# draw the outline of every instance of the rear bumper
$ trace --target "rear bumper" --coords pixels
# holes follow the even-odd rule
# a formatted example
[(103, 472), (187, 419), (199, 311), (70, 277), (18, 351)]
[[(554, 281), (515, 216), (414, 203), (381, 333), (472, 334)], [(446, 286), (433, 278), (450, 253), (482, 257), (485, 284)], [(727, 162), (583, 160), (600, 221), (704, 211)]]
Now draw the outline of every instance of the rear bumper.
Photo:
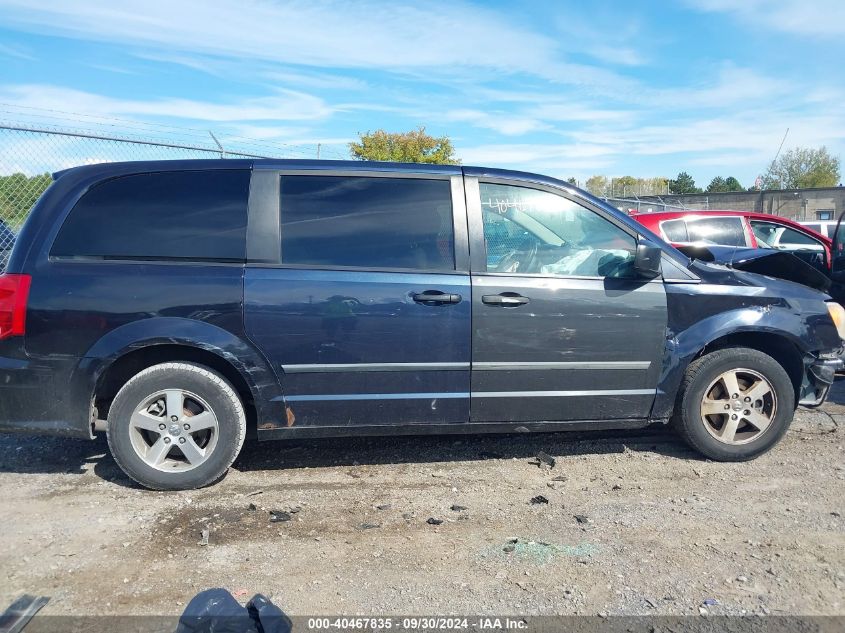
[(845, 365), (841, 356), (837, 358), (828, 358), (824, 359), (814, 358), (810, 363), (805, 365), (805, 374), (799, 404), (803, 406), (812, 408), (817, 407), (824, 403), (837, 372), (842, 370)]
[(86, 438), (93, 438), (90, 422), (91, 408), (83, 389), (79, 388), (73, 379), (74, 362), (70, 360), (45, 362), (32, 359), (0, 356), (0, 432), (13, 432)]

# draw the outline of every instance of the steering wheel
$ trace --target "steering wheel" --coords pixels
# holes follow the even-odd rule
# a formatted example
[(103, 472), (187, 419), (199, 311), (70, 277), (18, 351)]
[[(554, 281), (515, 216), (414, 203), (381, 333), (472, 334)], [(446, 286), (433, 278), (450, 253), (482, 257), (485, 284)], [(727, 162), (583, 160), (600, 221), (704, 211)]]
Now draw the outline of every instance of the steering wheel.
[(516, 248), (512, 249), (499, 261), (494, 270), (497, 272), (529, 272), (533, 270), (536, 261), (539, 244), (537, 240), (530, 237), (526, 237), (518, 244)]

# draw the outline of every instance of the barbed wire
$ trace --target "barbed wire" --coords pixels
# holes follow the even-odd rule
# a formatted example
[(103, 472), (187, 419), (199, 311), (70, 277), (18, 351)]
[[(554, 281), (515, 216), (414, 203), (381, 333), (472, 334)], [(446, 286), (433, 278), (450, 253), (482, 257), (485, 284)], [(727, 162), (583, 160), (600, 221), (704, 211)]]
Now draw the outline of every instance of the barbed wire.
[[(243, 152), (244, 147), (262, 148), (274, 156), (281, 151), (287, 151), (291, 157), (307, 157), (316, 158), (318, 153), (322, 156), (343, 159), (349, 158), (345, 143), (326, 143), (316, 140), (312, 143), (290, 143), (275, 139), (257, 139), (222, 131), (190, 127), (183, 127), (152, 121), (140, 121), (118, 117), (75, 112), (0, 102), (0, 122), (14, 126), (27, 124), (26, 119), (36, 119), (40, 123), (31, 127), (48, 127), (59, 133), (63, 131), (80, 132), (93, 132), (101, 136), (115, 136), (143, 141), (154, 141), (166, 144), (190, 144), (207, 143), (211, 138), (211, 134), (241, 148), (233, 150)], [(104, 133), (103, 128), (110, 131)]]

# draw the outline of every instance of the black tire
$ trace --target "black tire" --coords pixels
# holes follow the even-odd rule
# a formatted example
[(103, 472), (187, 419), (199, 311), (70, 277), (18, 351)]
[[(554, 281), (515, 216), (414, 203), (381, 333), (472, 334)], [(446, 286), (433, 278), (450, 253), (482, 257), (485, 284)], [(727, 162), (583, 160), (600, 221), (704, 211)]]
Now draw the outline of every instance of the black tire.
[[(138, 373), (123, 386), (114, 398), (108, 413), (107, 438), (110, 450), (119, 467), (132, 479), (145, 487), (156, 490), (182, 490), (199, 488), (215, 482), (223, 477), (241, 450), (246, 432), (246, 420), (243, 406), (237, 392), (222, 376), (204, 366), (183, 362), (169, 362), (150, 367)], [(133, 439), (138, 444), (140, 437), (147, 437), (148, 443), (155, 443), (155, 435), (132, 436), (130, 421), (137, 408), (153, 395), (166, 390), (181, 390), (186, 394), (194, 394), (208, 405), (216, 419), (216, 426), (205, 438), (217, 433), (214, 445), (206, 444), (206, 449), (211, 445), (211, 452), (202, 461), (186, 470), (160, 470), (146, 462), (133, 445)], [(172, 462), (185, 459), (186, 465), (174, 464), (174, 468), (188, 467), (187, 459), (181, 456), (181, 450), (172, 451), (179, 445), (174, 441), (166, 454)], [(167, 437), (169, 446), (172, 441), (168, 432), (161, 432), (161, 438)], [(165, 414), (161, 422), (170, 422)], [(182, 441), (181, 436), (172, 439)], [(178, 428), (174, 432), (183, 433)]]
[[(793, 418), (795, 409), (795, 389), (787, 373), (781, 365), (771, 357), (757, 350), (740, 347), (734, 347), (714, 351), (693, 361), (689, 366), (680, 387), (673, 424), (676, 430), (690, 446), (709, 458), (718, 461), (734, 462), (751, 460), (770, 450), (786, 433)], [(768, 381), (777, 400), (777, 407), (770, 424), (759, 436), (744, 444), (727, 444), (717, 439), (708, 431), (704, 417), (701, 412), (702, 401), (709, 386), (723, 373), (738, 368), (748, 369), (758, 373)]]

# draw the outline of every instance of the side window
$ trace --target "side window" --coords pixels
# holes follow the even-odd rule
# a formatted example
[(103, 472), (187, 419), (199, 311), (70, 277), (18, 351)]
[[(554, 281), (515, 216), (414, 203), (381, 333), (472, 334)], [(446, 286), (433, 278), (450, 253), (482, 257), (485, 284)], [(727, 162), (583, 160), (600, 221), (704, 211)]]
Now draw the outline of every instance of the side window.
[(769, 247), (787, 250), (795, 250), (802, 249), (823, 251), (824, 247), (821, 241), (794, 229), (769, 222), (751, 220), (752, 229), (758, 242), (762, 239)]
[(682, 219), (664, 221), (660, 224), (660, 228), (666, 240), (671, 242), (682, 243), (688, 242), (689, 240), (685, 221)]
[(520, 186), (480, 183), (480, 192), (484, 234), (487, 251), (487, 271), (498, 272), (560, 276), (622, 277), (631, 275), (636, 243), (635, 238), (598, 214), (556, 194)]
[(751, 221), (752, 232), (753, 232), (759, 248), (770, 249), (776, 247), (779, 229), (777, 225), (766, 222)]
[(163, 172), (125, 176), (106, 181), (93, 187), (76, 204), (62, 226), (51, 250), (51, 256), (116, 259), (225, 261), (237, 262), (245, 260), (245, 246), (250, 172), (246, 170), (208, 170)]
[(391, 178), (339, 176), (294, 176), (281, 177), (281, 249), (282, 263), (303, 265), (444, 271), (455, 270), (451, 190), (450, 181), (437, 179)]
[(689, 218), (686, 223), (689, 238), (689, 242), (715, 245), (736, 246), (743, 247), (747, 245), (741, 216), (729, 217), (724, 217), (700, 218)]

